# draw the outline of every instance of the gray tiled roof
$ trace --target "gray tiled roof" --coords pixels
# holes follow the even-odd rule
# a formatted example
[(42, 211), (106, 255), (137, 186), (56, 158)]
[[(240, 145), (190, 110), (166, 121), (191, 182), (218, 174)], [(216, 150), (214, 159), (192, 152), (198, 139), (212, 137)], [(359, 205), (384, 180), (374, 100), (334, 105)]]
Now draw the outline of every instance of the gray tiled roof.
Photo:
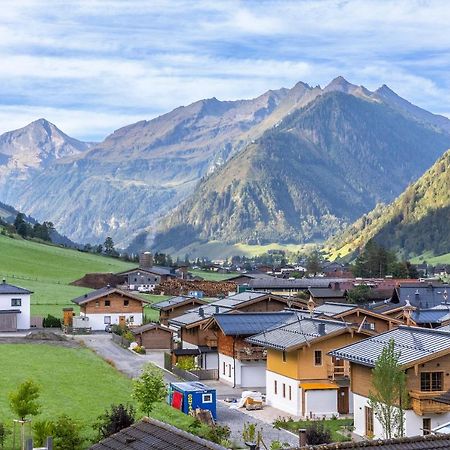
[(446, 294), (448, 300), (450, 297), (450, 285), (439, 283), (409, 283), (407, 284), (403, 284), (398, 288), (396, 290), (396, 294), (400, 300), (400, 303), (404, 302), (408, 299), (413, 306), (421, 308), (430, 308), (446, 302)]
[(417, 324), (438, 323), (442, 323), (450, 320), (450, 305), (439, 305), (432, 308), (427, 309), (423, 309), (417, 310), (412, 313), (412, 318)]
[(180, 296), (176, 296), (167, 299), (160, 302), (154, 303), (150, 306), (154, 309), (162, 309), (170, 307), (177, 305), (182, 304), (187, 301), (190, 301), (195, 300), (199, 303), (203, 303), (202, 301), (195, 298), (196, 297)]
[(135, 327), (129, 330), (134, 334), (140, 334), (150, 330), (157, 329), (158, 329), (172, 333), (175, 331), (158, 323), (151, 322), (153, 323), (149, 323), (139, 326)]
[(140, 421), (103, 440), (98, 443), (91, 446), (89, 450), (192, 450), (226, 450), (225, 447), (200, 438), (170, 425), (153, 419), (145, 418)]
[(33, 292), (26, 289), (19, 287), (6, 283), (6, 281), (3, 281), (0, 285), (0, 296), (1, 294), (24, 295), (30, 294)]
[(357, 308), (357, 305), (344, 303), (325, 302), (325, 303), (315, 308), (314, 311), (329, 316), (333, 316), (337, 314), (343, 313), (351, 310)]
[(340, 290), (336, 289), (326, 288), (310, 288), (309, 291), (312, 296), (318, 298), (344, 298), (345, 296), (345, 291)]
[[(239, 305), (258, 298), (269, 295), (265, 292), (245, 291), (210, 303), (202, 306), (191, 309), (189, 311), (182, 315), (168, 321), (176, 325), (185, 325), (192, 324), (210, 317), (214, 314), (228, 312), (234, 309)], [(201, 309), (203, 312), (203, 317), (200, 313)]]
[(233, 335), (248, 336), (256, 334), (268, 329), (294, 316), (294, 312), (283, 311), (285, 312), (268, 312), (250, 313), (228, 314), (215, 314), (214, 317), (218, 325), (225, 335)]
[(339, 349), (333, 350), (330, 355), (373, 368), (384, 347), (388, 344), (391, 339), (394, 340), (396, 352), (400, 352), (399, 363), (406, 366), (446, 349), (450, 350), (450, 333), (434, 329), (429, 329), (414, 327), (400, 326), (398, 328)]
[(160, 275), (172, 275), (174, 276), (173, 270), (169, 267), (157, 266), (151, 266), (153, 267), (144, 268), (138, 267), (121, 272), (116, 274), (117, 275), (126, 275), (135, 272), (142, 272), (155, 274)]
[(289, 289), (306, 289), (316, 287), (328, 288), (330, 283), (335, 282), (342, 282), (347, 281), (347, 279), (339, 278), (323, 278), (319, 277), (315, 278), (286, 279), (280, 278), (271, 278), (269, 279), (265, 278), (261, 279), (256, 279), (249, 281), (249, 285), (255, 289), (282, 289), (280, 288)]
[(437, 329), (441, 331), (443, 331), (450, 332), (450, 324), (444, 326), (442, 326), (438, 328)]
[[(312, 318), (306, 313), (296, 313), (293, 319), (288, 319), (285, 323), (246, 339), (249, 343), (279, 350), (285, 350), (303, 345), (323, 336), (345, 328), (349, 325), (344, 322), (338, 321)], [(319, 331), (319, 324), (325, 324), (325, 329), (322, 335)]]

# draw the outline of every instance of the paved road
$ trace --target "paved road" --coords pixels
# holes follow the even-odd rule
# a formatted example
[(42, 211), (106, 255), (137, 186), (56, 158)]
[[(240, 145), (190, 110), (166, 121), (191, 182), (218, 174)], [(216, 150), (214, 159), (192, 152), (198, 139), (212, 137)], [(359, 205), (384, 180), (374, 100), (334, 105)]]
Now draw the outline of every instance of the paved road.
[[(151, 362), (162, 368), (164, 359), (163, 351), (154, 351), (150, 352), (145, 355), (138, 355), (120, 347), (113, 342), (110, 334), (93, 334), (91, 335), (77, 336), (76, 339), (82, 341), (90, 348), (105, 359), (113, 361), (117, 369), (132, 378), (139, 376), (145, 363)], [(220, 400), (217, 403), (217, 418), (218, 423), (229, 426), (232, 432), (231, 439), (241, 442), (241, 435), (243, 426), (245, 422), (255, 423), (258, 430), (261, 430), (264, 441), (268, 448), (272, 440), (277, 440), (294, 445), (298, 445), (298, 438), (294, 435), (284, 430), (277, 430), (271, 424), (250, 416), (236, 409), (230, 409), (228, 404)], [(236, 390), (217, 381), (206, 382), (216, 388), (218, 398), (225, 398), (231, 396), (236, 397), (240, 397), (241, 390)], [(164, 378), (167, 383), (176, 381), (180, 381), (176, 376), (169, 372), (164, 371)]]

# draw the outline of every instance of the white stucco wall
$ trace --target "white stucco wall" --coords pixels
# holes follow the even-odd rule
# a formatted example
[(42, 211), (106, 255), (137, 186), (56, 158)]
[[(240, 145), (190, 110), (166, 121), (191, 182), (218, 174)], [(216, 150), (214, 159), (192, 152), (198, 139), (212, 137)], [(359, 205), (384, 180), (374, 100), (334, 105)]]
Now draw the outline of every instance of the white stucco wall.
[(198, 346), (194, 344), (192, 344), (188, 342), (183, 340), (182, 343), (182, 348), (185, 349), (198, 349)]
[[(405, 410), (405, 436), (409, 437), (423, 434), (423, 418), (430, 418), (432, 428), (442, 425), (450, 421), (450, 413), (438, 414), (429, 414), (422, 416), (417, 415), (413, 410)], [(353, 395), (354, 411), (354, 419), (355, 433), (363, 437), (365, 433), (365, 406), (368, 406), (368, 398), (355, 394)], [(374, 414), (374, 430), (375, 438), (384, 438), (383, 427)]]
[(337, 408), (337, 390), (333, 389), (329, 389), (325, 390), (305, 390), (305, 416), (312, 418), (320, 418), (324, 417), (328, 418), (334, 415), (338, 415)]
[(203, 369), (218, 369), (218, 356), (217, 352), (211, 352), (209, 353), (204, 353), (203, 356)]
[(135, 320), (130, 324), (138, 326), (138, 325), (142, 325), (143, 316), (142, 313), (122, 313), (118, 314), (110, 313), (101, 313), (99, 314), (85, 314), (89, 319), (89, 327), (93, 330), (99, 331), (104, 330), (106, 325), (104, 322), (104, 317), (107, 316), (111, 317), (111, 325), (119, 324), (119, 317), (124, 316), (127, 322), (132, 315)]
[[(266, 365), (265, 361), (257, 362), (243, 362), (226, 355), (219, 353), (219, 379), (224, 382), (232, 385), (235, 383), (236, 387), (249, 388), (264, 388), (266, 385)], [(224, 362), (225, 364), (225, 374), (224, 371)]]
[[(271, 371), (266, 371), (266, 403), (272, 406), (294, 416), (299, 416), (301, 413), (301, 398), (299, 386), (297, 380), (286, 377)], [(283, 397), (283, 382), (286, 386), (286, 397)], [(277, 395), (274, 391), (274, 381), (277, 380)], [(288, 395), (289, 393), (289, 386), (291, 386), (291, 399), (290, 401)]]
[[(25, 330), (30, 328), (31, 315), (30, 310), (30, 294), (2, 294), (0, 297), (0, 310), (20, 310), (21, 312), (17, 314), (17, 329), (21, 330)], [(21, 306), (11, 306), (11, 299), (21, 299)]]

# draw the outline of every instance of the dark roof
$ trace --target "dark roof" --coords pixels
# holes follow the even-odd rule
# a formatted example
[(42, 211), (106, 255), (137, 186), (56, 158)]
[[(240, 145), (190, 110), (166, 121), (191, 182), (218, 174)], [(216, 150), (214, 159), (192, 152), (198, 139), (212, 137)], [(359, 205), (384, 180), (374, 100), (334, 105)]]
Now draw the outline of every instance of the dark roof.
[(450, 448), (450, 435), (446, 434), (445, 435), (429, 434), (431, 435), (401, 438), (385, 440), (366, 440), (358, 442), (346, 442), (327, 444), (314, 445), (293, 449), (289, 450), (347, 450), (351, 449), (356, 450), (438, 450), (446, 450)]
[(407, 367), (414, 363), (446, 350), (450, 351), (450, 333), (434, 329), (428, 329), (416, 327), (399, 326), (398, 328), (386, 332), (355, 343), (342, 348), (331, 351), (329, 354), (342, 359), (346, 359), (352, 362), (373, 368), (384, 347), (388, 344), (390, 340), (394, 341), (396, 352), (400, 352), (399, 360), (399, 364)]
[(136, 335), (137, 334), (141, 334), (141, 333), (155, 329), (160, 329), (167, 332), (174, 333), (175, 331), (169, 328), (154, 322), (153, 323), (149, 323), (136, 327), (130, 329), (131, 332)]
[(443, 403), (449, 405), (450, 405), (450, 391), (448, 391), (438, 396), (433, 398), (433, 400), (439, 402), (439, 403)]
[(255, 279), (248, 282), (250, 286), (255, 289), (308, 289), (312, 287), (317, 287), (328, 288), (331, 282), (342, 282), (347, 281), (347, 279), (341, 278), (323, 278), (319, 277), (315, 278), (286, 279), (282, 278), (266, 277), (268, 278)]
[(116, 274), (117, 275), (127, 275), (134, 272), (142, 272), (160, 275), (170, 275), (175, 276), (172, 269), (169, 267), (157, 266), (154, 266), (150, 267), (145, 267), (147, 268), (138, 267), (121, 272)]
[(252, 279), (264, 279), (269, 278), (269, 279), (273, 278), (273, 277), (262, 272), (253, 272), (251, 273), (243, 273), (231, 276), (231, 277), (225, 279), (224, 281), (232, 281), (236, 279), (243, 278), (241, 277)]
[(216, 314), (213, 316), (218, 325), (225, 335), (235, 335), (248, 336), (256, 334), (268, 329), (293, 316), (292, 312), (260, 312), (256, 313), (223, 314)]
[(355, 304), (344, 303), (326, 302), (321, 305), (315, 308), (314, 312), (323, 314), (328, 316), (332, 316), (346, 312), (357, 308), (359, 306)]
[(344, 298), (345, 296), (345, 291), (327, 288), (310, 288), (309, 291), (312, 296), (312, 297), (319, 298)]
[(5, 280), (3, 280), (3, 281), (0, 285), (0, 294), (12, 294), (23, 295), (30, 294), (33, 292), (26, 289), (19, 287), (13, 285), (7, 284)]
[(140, 421), (130, 426), (90, 447), (91, 450), (166, 450), (224, 450), (226, 448), (205, 440), (167, 424), (150, 418), (145, 418)]
[(394, 297), (401, 303), (408, 301), (414, 306), (420, 308), (430, 308), (446, 302), (450, 296), (450, 285), (433, 282), (428, 283), (409, 283), (401, 284), (400, 287), (395, 290)]
[[(325, 319), (312, 318), (308, 312), (297, 312), (284, 323), (273, 327), (273, 328), (246, 339), (246, 341), (256, 345), (279, 350), (286, 350), (300, 347), (326, 335), (348, 328), (350, 325), (342, 321), (338, 321)], [(320, 323), (324, 327), (323, 331), (320, 330)]]
[(136, 295), (111, 286), (107, 286), (102, 288), (89, 292), (81, 296), (71, 300), (74, 303), (79, 304), (77, 305), (83, 304), (101, 297), (114, 293), (118, 293), (126, 297), (138, 300), (144, 303), (150, 303), (150, 302)]
[(439, 305), (428, 309), (419, 309), (413, 312), (411, 318), (416, 324), (441, 323), (447, 322), (450, 318), (450, 304)]
[(195, 298), (197, 297), (180, 296), (176, 296), (153, 304), (150, 306), (154, 309), (163, 310), (167, 308), (172, 308), (170, 307), (181, 305), (185, 303), (188, 303), (193, 301), (198, 304), (204, 304), (208, 302)]

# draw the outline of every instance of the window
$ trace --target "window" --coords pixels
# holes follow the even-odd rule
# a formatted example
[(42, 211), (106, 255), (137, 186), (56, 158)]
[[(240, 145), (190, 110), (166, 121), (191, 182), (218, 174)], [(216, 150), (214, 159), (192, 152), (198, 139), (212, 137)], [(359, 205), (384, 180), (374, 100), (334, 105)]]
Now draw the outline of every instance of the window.
[(129, 300), (128, 299), (124, 299), (124, 307), (128, 307), (129, 305)]
[(99, 307), (99, 301), (96, 301), (95, 303), (95, 307)]
[(287, 358), (286, 352), (284, 350), (282, 353), (282, 361), (285, 362), (286, 362)]
[(321, 366), (322, 364), (322, 351), (320, 350), (316, 350), (314, 353), (314, 365), (317, 366)]
[(274, 394), (277, 394), (277, 380), (274, 380)]
[(423, 424), (422, 428), (423, 432), (423, 435), (427, 435), (431, 434), (431, 419), (429, 418), (424, 418), (423, 420)]
[(223, 362), (223, 375), (227, 374), (226, 373), (226, 364), (227, 363)]
[(421, 391), (443, 391), (443, 372), (421, 372)]
[(105, 307), (110, 307), (110, 300), (105, 300)]
[(286, 386), (284, 382), (283, 384), (282, 391), (282, 395), (284, 399), (286, 396)]
[(131, 323), (134, 323), (134, 316), (130, 316), (128, 320), (130, 324)]
[(137, 282), (137, 278), (134, 278), (134, 282)]
[(213, 399), (212, 398), (212, 394), (202, 394), (202, 403), (212, 403)]
[(232, 378), (231, 377), (231, 364), (229, 364), (228, 367), (228, 377)]
[(289, 385), (289, 400), (293, 399), (292, 398), (292, 394), (291, 385)]
[(111, 324), (111, 316), (104, 316), (104, 324)]
[(20, 298), (12, 298), (11, 301), (11, 306), (14, 307), (20, 307), (22, 305), (21, 300)]

